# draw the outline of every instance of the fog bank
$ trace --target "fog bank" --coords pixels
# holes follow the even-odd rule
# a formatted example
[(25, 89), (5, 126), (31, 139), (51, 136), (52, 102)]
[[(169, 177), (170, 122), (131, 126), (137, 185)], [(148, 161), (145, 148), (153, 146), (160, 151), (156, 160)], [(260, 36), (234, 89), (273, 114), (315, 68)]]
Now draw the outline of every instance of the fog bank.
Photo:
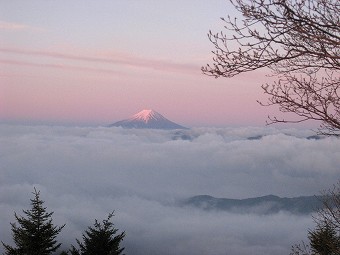
[(306, 139), (313, 133), (309, 131), (254, 128), (227, 129), (197, 128), (184, 132), (153, 130), (130, 130), (101, 127), (96, 128), (0, 125), (0, 218), (2, 225), (0, 235), (3, 241), (11, 242), (10, 222), (14, 221), (14, 211), (20, 214), (22, 209), (29, 209), (29, 200), (32, 196), (33, 187), (39, 189), (49, 211), (54, 211), (54, 222), (67, 225), (58, 238), (67, 248), (70, 243), (75, 244), (75, 238), (81, 238), (81, 232), (96, 219), (101, 220), (115, 209), (114, 221), (117, 227), (127, 233), (124, 243), (126, 254), (236, 254), (289, 254), (290, 246), (306, 237), (308, 228), (313, 228), (311, 216), (299, 216), (281, 212), (273, 215), (242, 214), (222, 212), (208, 212), (197, 209), (177, 207), (176, 200), (202, 194), (230, 198), (245, 198), (271, 194), (287, 197), (318, 194), (322, 190), (329, 188), (340, 178), (340, 140), (332, 138)]

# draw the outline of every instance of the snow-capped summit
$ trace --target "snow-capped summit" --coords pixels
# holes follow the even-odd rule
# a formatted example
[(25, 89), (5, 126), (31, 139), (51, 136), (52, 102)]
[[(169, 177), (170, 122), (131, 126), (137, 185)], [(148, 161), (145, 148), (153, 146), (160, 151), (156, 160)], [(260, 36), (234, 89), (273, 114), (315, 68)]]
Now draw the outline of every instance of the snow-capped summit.
[(143, 110), (132, 116), (131, 118), (124, 120), (119, 121), (109, 125), (110, 127), (119, 126), (123, 127), (124, 128), (139, 128), (160, 129), (186, 129), (186, 128), (171, 121), (167, 119), (163, 116), (154, 110), (149, 109), (147, 110)]
[(137, 120), (141, 120), (147, 123), (151, 120), (160, 120), (165, 119), (162, 115), (151, 109), (149, 110), (143, 110), (136, 114), (132, 116), (132, 119)]

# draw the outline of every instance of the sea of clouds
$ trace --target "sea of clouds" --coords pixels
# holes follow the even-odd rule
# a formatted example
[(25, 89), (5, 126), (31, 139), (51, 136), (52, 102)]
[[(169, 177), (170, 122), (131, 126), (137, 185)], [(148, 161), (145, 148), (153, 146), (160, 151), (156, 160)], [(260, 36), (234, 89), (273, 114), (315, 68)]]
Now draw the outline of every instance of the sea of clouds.
[(217, 197), (234, 198), (246, 198), (272, 194), (284, 197), (292, 197), (304, 195), (318, 195), (321, 191), (332, 187), (340, 178), (340, 138), (306, 139), (314, 133), (305, 130), (264, 128), (194, 128), (186, 131), (130, 130), (119, 128), (94, 127), (22, 126), (1, 124), (0, 129), (0, 236), (2, 241), (12, 244), (10, 222), (15, 222), (14, 211), (23, 216), (22, 209), (29, 209), (34, 186), (40, 191), (48, 211), (54, 211), (53, 220), (56, 225), (66, 224), (58, 239), (67, 250), (88, 226), (92, 225), (95, 219), (104, 220), (111, 211), (115, 210), (114, 222), (116, 227), (127, 232), (123, 244), (126, 254), (169, 255), (179, 254), (194, 255), (236, 255), (289, 254), (292, 245), (306, 239), (308, 229), (314, 228), (311, 215), (295, 215), (285, 212), (269, 215), (214, 211), (204, 211), (197, 208), (178, 206), (178, 202), (192, 196), (205, 194)]

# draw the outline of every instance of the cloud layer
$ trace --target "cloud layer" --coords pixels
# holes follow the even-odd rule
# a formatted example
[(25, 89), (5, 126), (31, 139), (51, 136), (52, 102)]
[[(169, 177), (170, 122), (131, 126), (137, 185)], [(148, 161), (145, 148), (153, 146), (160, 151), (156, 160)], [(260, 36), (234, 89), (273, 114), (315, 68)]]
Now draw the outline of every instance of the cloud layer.
[(30, 26), (25, 24), (17, 23), (2, 21), (0, 19), (0, 30), (9, 30), (13, 31), (20, 30), (27, 30), (38, 31), (42, 31), (43, 29), (35, 27)]
[[(13, 48), (0, 48), (0, 52), (14, 54), (21, 56), (43, 57), (49, 60), (57, 59), (66, 60), (66, 61), (71, 60), (81, 62), (92, 62), (102, 64), (120, 65), (141, 68), (146, 68), (163, 71), (184, 73), (191, 74), (199, 74), (200, 67), (192, 64), (175, 63), (170, 61), (142, 58), (137, 56), (125, 54), (108, 54), (107, 52), (105, 57), (99, 56), (77, 55), (50, 51), (43, 51)], [(60, 65), (53, 63), (41, 65), (30, 62), (23, 62), (12, 60), (1, 60), (1, 63), (15, 65), (28, 65), (38, 67), (60, 68)], [(98, 71), (109, 72), (109, 70), (103, 68), (99, 69), (91, 68), (85, 68), (80, 66), (75, 67), (68, 65), (64, 65), (64, 68), (75, 69), (79, 71), (88, 71), (88, 69), (92, 71)], [(0, 23), (0, 29), (3, 27), (14, 27), (12, 28), (20, 27), (19, 25), (11, 24), (4, 26), (8, 23)]]
[[(0, 219), (3, 224), (0, 235), (6, 243), (11, 241), (9, 222), (13, 222), (13, 211), (19, 212), (29, 207), (29, 199), (34, 186), (40, 190), (49, 210), (54, 211), (54, 219), (57, 224), (67, 224), (59, 239), (67, 246), (81, 236), (81, 232), (96, 219), (104, 219), (111, 210), (116, 210), (115, 224), (119, 229), (126, 230), (127, 236), (124, 242), (126, 254), (288, 254), (291, 245), (305, 238), (307, 231), (313, 224), (310, 216), (299, 216), (282, 213), (268, 216), (219, 212), (204, 212), (197, 209), (177, 207), (176, 200), (205, 193), (216, 197), (243, 198), (272, 194), (287, 197), (318, 194), (320, 190), (327, 189), (340, 178), (339, 164), (340, 141), (332, 138), (313, 140), (304, 139), (311, 133), (303, 131), (247, 128), (241, 129), (191, 129), (187, 134), (192, 140), (180, 140), (173, 131), (129, 130), (102, 127), (94, 128), (60, 127), (37, 126), (33, 127), (0, 125), (0, 132), (0, 186)], [(266, 135), (259, 139), (251, 140), (246, 138)]]

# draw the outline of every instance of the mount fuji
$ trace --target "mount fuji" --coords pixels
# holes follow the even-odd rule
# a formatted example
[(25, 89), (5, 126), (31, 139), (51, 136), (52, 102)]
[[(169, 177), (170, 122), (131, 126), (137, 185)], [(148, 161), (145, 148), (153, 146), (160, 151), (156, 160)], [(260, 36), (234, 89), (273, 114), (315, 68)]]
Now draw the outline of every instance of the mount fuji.
[(109, 125), (109, 127), (121, 127), (126, 128), (147, 129), (168, 129), (166, 130), (173, 129), (187, 129), (187, 128), (177, 124), (167, 119), (163, 116), (157, 112), (153, 110), (142, 110), (128, 119), (122, 120)]

